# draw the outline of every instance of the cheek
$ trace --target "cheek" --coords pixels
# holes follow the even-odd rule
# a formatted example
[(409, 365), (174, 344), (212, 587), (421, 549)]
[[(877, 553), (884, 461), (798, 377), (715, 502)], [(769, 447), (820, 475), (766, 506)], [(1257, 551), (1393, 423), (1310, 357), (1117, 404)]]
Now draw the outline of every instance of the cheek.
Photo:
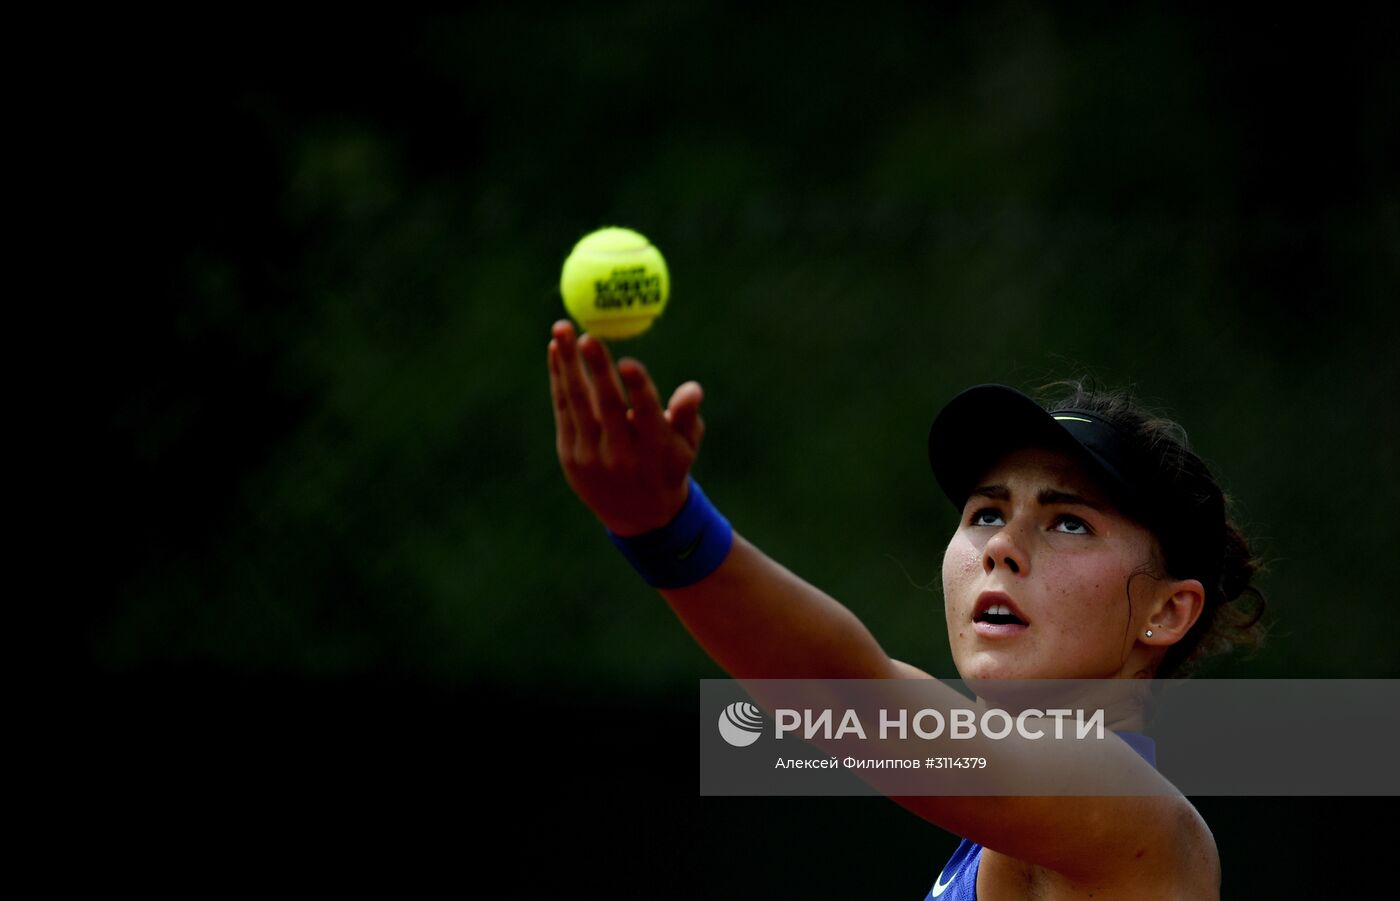
[(1127, 613), (1126, 600), (1123, 589), (1125, 578), (1116, 560), (1080, 560), (1073, 566), (1053, 567), (1044, 574), (1054, 601), (1052, 608), (1058, 615), (1054, 618), (1061, 623), (1079, 628), (1108, 625), (1121, 628)]
[(950, 542), (945, 553), (942, 567), (945, 597), (950, 596), (957, 586), (965, 584), (980, 575), (980, 550), (958, 533)]
[(950, 630), (954, 628), (954, 623), (963, 620), (963, 608), (972, 603), (970, 593), (981, 573), (981, 551), (959, 533), (950, 542), (944, 556), (942, 569), (943, 595), (945, 615)]

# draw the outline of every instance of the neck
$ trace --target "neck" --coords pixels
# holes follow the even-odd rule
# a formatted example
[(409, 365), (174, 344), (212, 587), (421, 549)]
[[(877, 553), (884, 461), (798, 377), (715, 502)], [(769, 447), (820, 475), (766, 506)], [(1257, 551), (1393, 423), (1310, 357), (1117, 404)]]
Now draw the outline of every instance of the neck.
[(1000, 709), (1016, 715), (1029, 710), (1083, 710), (1087, 718), (1102, 709), (1105, 728), (1115, 732), (1129, 731), (1142, 732), (1145, 726), (1147, 705), (1152, 683), (1146, 680), (1112, 679), (1108, 680), (1050, 680), (1003, 682), (969, 682), (976, 694), (976, 705), (979, 710)]

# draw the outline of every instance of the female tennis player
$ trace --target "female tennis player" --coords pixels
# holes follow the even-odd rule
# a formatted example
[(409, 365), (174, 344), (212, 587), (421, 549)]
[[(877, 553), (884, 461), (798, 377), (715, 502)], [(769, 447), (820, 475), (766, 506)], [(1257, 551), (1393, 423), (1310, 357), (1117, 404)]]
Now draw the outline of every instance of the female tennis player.
[[(1258, 564), (1229, 515), (1224, 494), (1174, 423), (1147, 414), (1124, 395), (1083, 391), (1048, 409), (1005, 386), (979, 386), (959, 394), (937, 415), (927, 445), (937, 483), (963, 515), (943, 557), (943, 584), (948, 634), (956, 667), (963, 679), (1144, 679), (1183, 675), (1203, 655), (1257, 640), (1263, 597), (1251, 584)], [(604, 344), (562, 320), (554, 324), (547, 354), (559, 458), (567, 481), (645, 580), (658, 589), (697, 641), (735, 679), (932, 679), (926, 672), (890, 657), (851, 611), (744, 541), (709, 502), (689, 474), (704, 433), (699, 384), (682, 383), (665, 407), (642, 363), (625, 357), (615, 367)], [(894, 797), (897, 802), (964, 839), (927, 894), (937, 899), (1218, 899), (1221, 865), (1211, 832), (1189, 801), (1168, 786), (1139, 796)], [(1088, 766), (1158, 780), (1140, 709), (1115, 710), (1107, 726), (1125, 740), (1105, 743)], [(1059, 765), (1026, 741), (1007, 758), (1029, 768)]]

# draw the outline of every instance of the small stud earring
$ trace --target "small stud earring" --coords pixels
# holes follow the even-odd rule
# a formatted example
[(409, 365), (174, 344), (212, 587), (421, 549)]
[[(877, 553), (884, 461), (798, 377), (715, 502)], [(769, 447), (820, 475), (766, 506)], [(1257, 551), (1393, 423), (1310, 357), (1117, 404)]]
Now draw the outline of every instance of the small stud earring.
[(1150, 638), (1151, 637), (1153, 636), (1153, 631), (1149, 628), (1146, 632), (1146, 636)]

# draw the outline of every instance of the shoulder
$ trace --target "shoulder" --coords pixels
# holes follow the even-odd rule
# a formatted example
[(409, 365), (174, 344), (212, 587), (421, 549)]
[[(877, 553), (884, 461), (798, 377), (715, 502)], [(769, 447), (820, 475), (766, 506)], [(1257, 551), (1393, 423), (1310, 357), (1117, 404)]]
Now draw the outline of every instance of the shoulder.
[(1145, 799), (1123, 799), (1129, 801), (1138, 800), (1139, 829), (1126, 831), (1132, 836), (1127, 843), (1116, 846), (1118, 853), (1111, 856), (1113, 863), (1101, 871), (1103, 878), (1125, 885), (1148, 884), (1173, 887), (1187, 897), (1214, 897), (1206, 890), (1211, 887), (1217, 894), (1220, 880), (1220, 860), (1214, 837), (1205, 821), (1187, 798), (1178, 794)]
[(1221, 864), (1217, 846), (1213, 834), (1205, 821), (1188, 799), (1181, 797), (1180, 802), (1177, 843), (1177, 853), (1182, 873), (1187, 877), (1183, 881), (1183, 888), (1192, 889), (1191, 897), (1218, 898), (1221, 884)]
[(1142, 899), (1157, 898), (1219, 899), (1222, 867), (1214, 837), (1205, 821), (1187, 798), (1178, 795), (1170, 798), (1154, 799), (1160, 806), (1156, 829), (1140, 838), (1129, 854), (1119, 856), (1116, 865), (1106, 869), (1101, 877), (1106, 885), (1134, 891)]
[(1174, 834), (1162, 834), (1133, 848), (1130, 853), (1100, 855), (1100, 869), (1073, 875), (983, 848), (977, 882), (979, 896), (987, 899), (1032, 896), (1048, 899), (1093, 897), (1128, 898), (1143, 901), (1190, 899), (1194, 901), (1218, 901), (1220, 894), (1220, 862), (1212, 834), (1193, 807), (1182, 797), (1182, 806), (1175, 814), (1177, 828)]
[(988, 835), (984, 840), (981, 881), (988, 889), (987, 898), (1015, 897), (1029, 885), (1047, 899), (1065, 897), (1130, 897), (1143, 901), (1155, 899), (1219, 899), (1220, 861), (1213, 836), (1195, 808), (1184, 796), (1098, 798), (1044, 798), (1051, 807), (1068, 808), (1042, 818), (1072, 823), (1073, 838), (1044, 838), (1038, 843), (1005, 841), (1006, 835)]

